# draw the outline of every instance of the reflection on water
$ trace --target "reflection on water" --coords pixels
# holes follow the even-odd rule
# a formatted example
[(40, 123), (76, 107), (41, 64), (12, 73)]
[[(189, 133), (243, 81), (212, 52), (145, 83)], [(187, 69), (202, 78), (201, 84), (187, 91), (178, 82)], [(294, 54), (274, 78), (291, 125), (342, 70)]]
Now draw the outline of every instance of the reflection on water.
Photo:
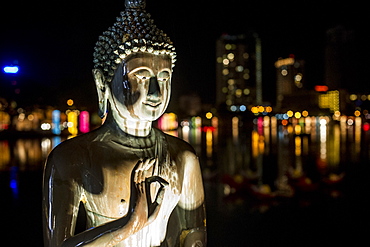
[(33, 139), (26, 139), (4, 140), (0, 140), (0, 171), (7, 171), (12, 169), (12, 167), (17, 167), (17, 170), (21, 171), (32, 170), (39, 170), (42, 166), (48, 155), (52, 149), (62, 141), (62, 137), (58, 136), (52, 137), (47, 137), (40, 139), (35, 138)]
[[(261, 232), (268, 231), (255, 229), (253, 224), (262, 225), (255, 221), (256, 211), (260, 215), (267, 215), (282, 202), (299, 199), (299, 205), (309, 205), (312, 198), (320, 198), (320, 200), (335, 200), (346, 197), (345, 193), (353, 193), (343, 188), (342, 183), (357, 163), (365, 163), (369, 161), (370, 154), (369, 143), (369, 130), (360, 118), (344, 118), (334, 121), (327, 117), (310, 117), (281, 121), (274, 117), (265, 116), (250, 120), (234, 117), (226, 121), (213, 117), (207, 126), (202, 125), (200, 117), (182, 121), (177, 130), (172, 130), (168, 133), (179, 137), (192, 144), (200, 158), (203, 171), (206, 193), (210, 246), (246, 246), (237, 241), (235, 234), (242, 235), (247, 232), (258, 233), (254, 236), (248, 235), (253, 241), (265, 241)], [(19, 189), (32, 185), (30, 189), (38, 191), (40, 196), (42, 167), (50, 151), (64, 139), (58, 136), (35, 139), (0, 140), (0, 175), (4, 178), (0, 185), (7, 188), (12, 199), (21, 202), (23, 197), (28, 197), (22, 192), (28, 189)], [(277, 221), (276, 225), (296, 221), (294, 214), (290, 211), (283, 212), (284, 219)], [(35, 207), (39, 210), (40, 198), (33, 198)], [(22, 175), (31, 172), (32, 178)], [(42, 220), (37, 214), (35, 220)], [(283, 234), (274, 228), (270, 233), (276, 231)], [(323, 228), (329, 222), (324, 221)], [(259, 246), (250, 242), (250, 246)], [(275, 222), (268, 218), (269, 223)], [(261, 239), (255, 240), (259, 235)], [(224, 243), (234, 243), (229, 245)]]
[[(206, 179), (208, 172), (216, 172), (225, 176), (223, 178), (226, 194), (234, 192), (243, 185), (257, 194), (272, 196), (280, 195), (293, 196), (292, 180), (295, 186), (310, 186), (321, 181), (338, 182), (345, 174), (345, 164), (368, 160), (369, 156), (369, 132), (362, 128), (361, 118), (342, 118), (338, 121), (333, 121), (326, 117), (310, 117), (297, 119), (293, 118), (291, 122), (278, 121), (275, 117), (257, 117), (252, 123), (244, 121), (235, 115), (230, 121), (229, 128), (218, 129), (218, 119), (214, 117), (210, 126), (203, 126), (200, 118), (196, 117), (188, 121), (183, 121), (177, 130), (168, 131), (167, 133), (177, 136), (192, 144), (201, 159)], [(50, 151), (63, 140), (59, 135), (40, 139), (30, 139), (0, 140), (0, 171), (11, 171), (12, 177), (16, 172), (41, 169)], [(220, 136), (222, 141), (218, 143)]]

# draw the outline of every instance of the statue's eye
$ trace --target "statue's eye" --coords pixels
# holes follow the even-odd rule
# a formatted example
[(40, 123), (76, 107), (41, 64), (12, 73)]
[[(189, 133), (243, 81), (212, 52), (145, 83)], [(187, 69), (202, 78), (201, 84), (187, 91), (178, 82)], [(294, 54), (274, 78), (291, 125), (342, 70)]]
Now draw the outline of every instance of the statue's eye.
[(147, 76), (135, 75), (138, 79), (143, 80), (150, 79), (146, 77)]
[(158, 81), (165, 82), (170, 79), (170, 73), (167, 71), (162, 71), (158, 74), (157, 79)]
[(151, 73), (147, 70), (139, 70), (134, 73), (135, 77), (136, 77), (140, 80), (146, 80), (150, 79), (151, 75)]

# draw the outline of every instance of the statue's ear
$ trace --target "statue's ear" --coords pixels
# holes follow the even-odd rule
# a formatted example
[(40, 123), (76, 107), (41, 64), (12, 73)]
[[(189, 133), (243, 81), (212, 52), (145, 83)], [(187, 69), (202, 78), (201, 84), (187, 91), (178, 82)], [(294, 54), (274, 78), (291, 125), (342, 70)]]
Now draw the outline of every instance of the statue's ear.
[(104, 117), (107, 112), (108, 99), (109, 93), (109, 88), (107, 84), (106, 86), (105, 78), (101, 70), (99, 69), (93, 69), (92, 71), (94, 79), (96, 86), (98, 96), (99, 104), (99, 115), (102, 119)]

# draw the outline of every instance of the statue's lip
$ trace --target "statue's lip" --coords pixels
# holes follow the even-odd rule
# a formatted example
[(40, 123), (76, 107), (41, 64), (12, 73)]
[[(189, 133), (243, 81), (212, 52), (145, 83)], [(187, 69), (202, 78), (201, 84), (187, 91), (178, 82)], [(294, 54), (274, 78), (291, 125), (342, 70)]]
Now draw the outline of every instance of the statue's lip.
[(158, 106), (163, 102), (159, 101), (147, 101), (143, 102), (143, 104), (153, 107), (157, 107)]

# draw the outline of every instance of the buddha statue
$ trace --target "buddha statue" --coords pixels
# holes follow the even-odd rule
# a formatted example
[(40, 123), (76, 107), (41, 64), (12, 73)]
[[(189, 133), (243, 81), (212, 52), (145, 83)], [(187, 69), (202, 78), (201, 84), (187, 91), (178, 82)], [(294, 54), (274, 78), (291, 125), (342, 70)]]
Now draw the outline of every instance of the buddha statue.
[[(172, 74), (176, 56), (175, 50), (168, 36), (156, 27), (145, 9), (145, 2), (141, 0), (125, 0), (126, 8), (117, 19), (116, 23), (100, 36), (95, 48), (93, 76), (95, 81), (99, 100), (99, 112), (105, 120), (102, 126), (86, 134), (80, 135), (59, 144), (49, 155), (45, 166), (43, 188), (43, 229), (45, 246), (138, 246), (142, 247), (155, 246), (206, 246), (206, 233), (204, 191), (199, 161), (192, 147), (184, 141), (164, 133), (152, 127), (152, 122), (160, 117), (165, 111), (170, 99)], [(75, 235), (76, 222), (81, 203), (86, 211), (87, 229)]]

